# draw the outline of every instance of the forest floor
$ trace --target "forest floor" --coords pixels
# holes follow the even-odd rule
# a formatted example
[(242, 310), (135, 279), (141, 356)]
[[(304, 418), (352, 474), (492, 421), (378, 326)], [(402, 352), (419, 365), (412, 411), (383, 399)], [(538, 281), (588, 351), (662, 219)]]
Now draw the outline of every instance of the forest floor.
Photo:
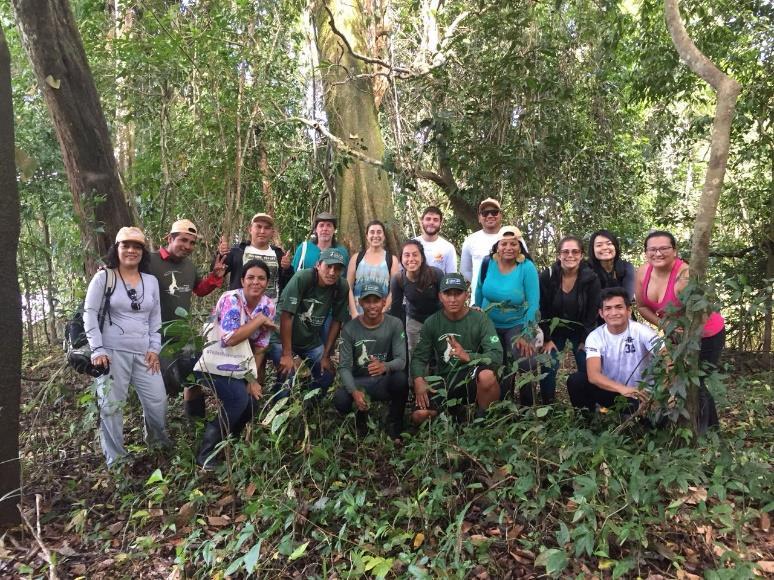
[(170, 404), (170, 429), (176, 449), (165, 455), (148, 452), (143, 445), (139, 406), (132, 400), (126, 411), (126, 435), (134, 461), (111, 473), (106, 469), (96, 433), (96, 408), (85, 378), (61, 367), (61, 352), (30, 357), (24, 369), (22, 447), (24, 478), (22, 509), (28, 524), (0, 535), (0, 577), (173, 578), (201, 577), (342, 578), (381, 577), (434, 578), (628, 577), (657, 578), (737, 578), (774, 575), (774, 542), (769, 517), (774, 508), (772, 456), (773, 371), (756, 367), (754, 356), (727, 362), (727, 395), (718, 397), (722, 430), (693, 443), (682, 429), (653, 431), (636, 424), (620, 428), (614, 413), (584, 421), (564, 403), (524, 410), (506, 401), (484, 419), (458, 425), (443, 419), (406, 436), (401, 446), (389, 441), (375, 424), (368, 435), (358, 436), (351, 418), (340, 419), (329, 404), (311, 407), (294, 398), (277, 410), (264, 409), (241, 441), (226, 445), (227, 464), (214, 474), (197, 470), (192, 456), (203, 427), (183, 420), (180, 401)]

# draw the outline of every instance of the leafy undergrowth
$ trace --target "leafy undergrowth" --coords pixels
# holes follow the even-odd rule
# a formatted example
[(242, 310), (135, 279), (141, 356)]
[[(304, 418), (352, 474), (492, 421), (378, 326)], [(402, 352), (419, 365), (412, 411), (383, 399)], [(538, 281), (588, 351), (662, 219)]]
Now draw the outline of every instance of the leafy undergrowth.
[(179, 402), (170, 406), (171, 430), (178, 447), (165, 457), (145, 451), (136, 401), (128, 408), (126, 431), (136, 461), (113, 473), (106, 471), (96, 436), (96, 417), (92, 399), (80, 378), (57, 370), (44, 360), (24, 373), (35, 381), (25, 383), (23, 449), (25, 480), (23, 510), (31, 524), (5, 534), (0, 542), (0, 575), (45, 577), (53, 564), (60, 577), (118, 578), (245, 577), (341, 578), (382, 577), (524, 578), (548, 575), (565, 577), (738, 578), (774, 573), (774, 548), (768, 514), (774, 507), (772, 491), (772, 373), (757, 373), (728, 379), (729, 401), (721, 405), (722, 433), (688, 446), (683, 431), (654, 431), (637, 424), (618, 430), (615, 416), (578, 417), (565, 403), (525, 410), (507, 402), (494, 409), (487, 418), (459, 426), (441, 419), (407, 435), (401, 447), (390, 442), (376, 425), (366, 437), (357, 436), (352, 419), (341, 420), (328, 404), (306, 408), (299, 400), (257, 418), (242, 441), (227, 445), (228, 464), (212, 475), (196, 469), (192, 455), (202, 428), (182, 420)]

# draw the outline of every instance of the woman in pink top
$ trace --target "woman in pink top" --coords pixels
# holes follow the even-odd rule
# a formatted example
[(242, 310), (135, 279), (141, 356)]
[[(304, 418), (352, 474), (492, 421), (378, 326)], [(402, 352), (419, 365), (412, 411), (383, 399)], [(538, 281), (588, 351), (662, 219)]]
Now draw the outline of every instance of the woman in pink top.
[[(642, 317), (657, 326), (665, 316), (669, 304), (680, 308), (681, 302), (678, 295), (686, 287), (689, 277), (689, 265), (677, 257), (676, 240), (671, 233), (664, 231), (653, 231), (645, 238), (645, 251), (648, 262), (640, 267), (637, 272), (635, 285), (637, 308)], [(718, 365), (725, 341), (724, 319), (719, 312), (712, 312), (707, 319), (702, 330), (699, 360), (714, 366)], [(714, 401), (701, 380), (699, 430), (703, 433), (707, 427), (716, 426), (718, 422)]]

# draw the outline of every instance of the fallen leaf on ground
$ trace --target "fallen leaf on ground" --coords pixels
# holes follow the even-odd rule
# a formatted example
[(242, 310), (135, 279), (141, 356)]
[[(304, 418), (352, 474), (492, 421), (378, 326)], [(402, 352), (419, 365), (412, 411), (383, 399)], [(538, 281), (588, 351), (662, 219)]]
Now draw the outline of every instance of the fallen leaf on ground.
[(769, 574), (774, 574), (774, 561), (765, 560), (761, 560), (756, 563), (762, 572)]
[(415, 549), (420, 547), (424, 542), (426, 536), (422, 533), (420, 532), (415, 535), (413, 542), (413, 546)]
[(770, 518), (768, 514), (768, 513), (765, 512), (761, 514), (760, 519), (760, 529), (765, 532), (768, 532), (770, 528)]
[(220, 527), (228, 525), (230, 523), (230, 519), (226, 516), (208, 516), (207, 520), (210, 526)]

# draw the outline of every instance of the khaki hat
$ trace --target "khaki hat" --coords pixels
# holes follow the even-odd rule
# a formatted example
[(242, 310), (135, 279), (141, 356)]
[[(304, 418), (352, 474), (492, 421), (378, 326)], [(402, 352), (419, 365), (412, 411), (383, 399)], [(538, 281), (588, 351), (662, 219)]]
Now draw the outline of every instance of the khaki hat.
[(514, 226), (504, 226), (499, 230), (498, 237), (498, 241), (503, 239), (508, 236), (513, 236), (519, 240), (523, 240), (523, 236), (521, 232), (518, 227)]
[(478, 209), (479, 214), (486, 206), (491, 206), (499, 210), (501, 207), (500, 202), (493, 198), (487, 198), (480, 202)]
[(145, 236), (140, 228), (134, 227), (122, 227), (118, 232), (115, 239), (115, 243), (117, 244), (121, 242), (131, 241), (139, 243), (145, 246), (146, 244), (146, 240)]
[(258, 221), (264, 221), (268, 223), (268, 224), (272, 226), (274, 225), (274, 221), (273, 217), (266, 213), (259, 212), (252, 217), (251, 223)]
[(329, 212), (320, 212), (315, 218), (314, 223), (314, 227), (316, 227), (318, 223), (324, 221), (334, 223), (334, 228), (337, 224), (337, 219), (335, 215)]
[(182, 219), (174, 222), (170, 230), (170, 234), (181, 233), (185, 233), (193, 235), (197, 238), (199, 237), (197, 228), (191, 221), (186, 219)]

